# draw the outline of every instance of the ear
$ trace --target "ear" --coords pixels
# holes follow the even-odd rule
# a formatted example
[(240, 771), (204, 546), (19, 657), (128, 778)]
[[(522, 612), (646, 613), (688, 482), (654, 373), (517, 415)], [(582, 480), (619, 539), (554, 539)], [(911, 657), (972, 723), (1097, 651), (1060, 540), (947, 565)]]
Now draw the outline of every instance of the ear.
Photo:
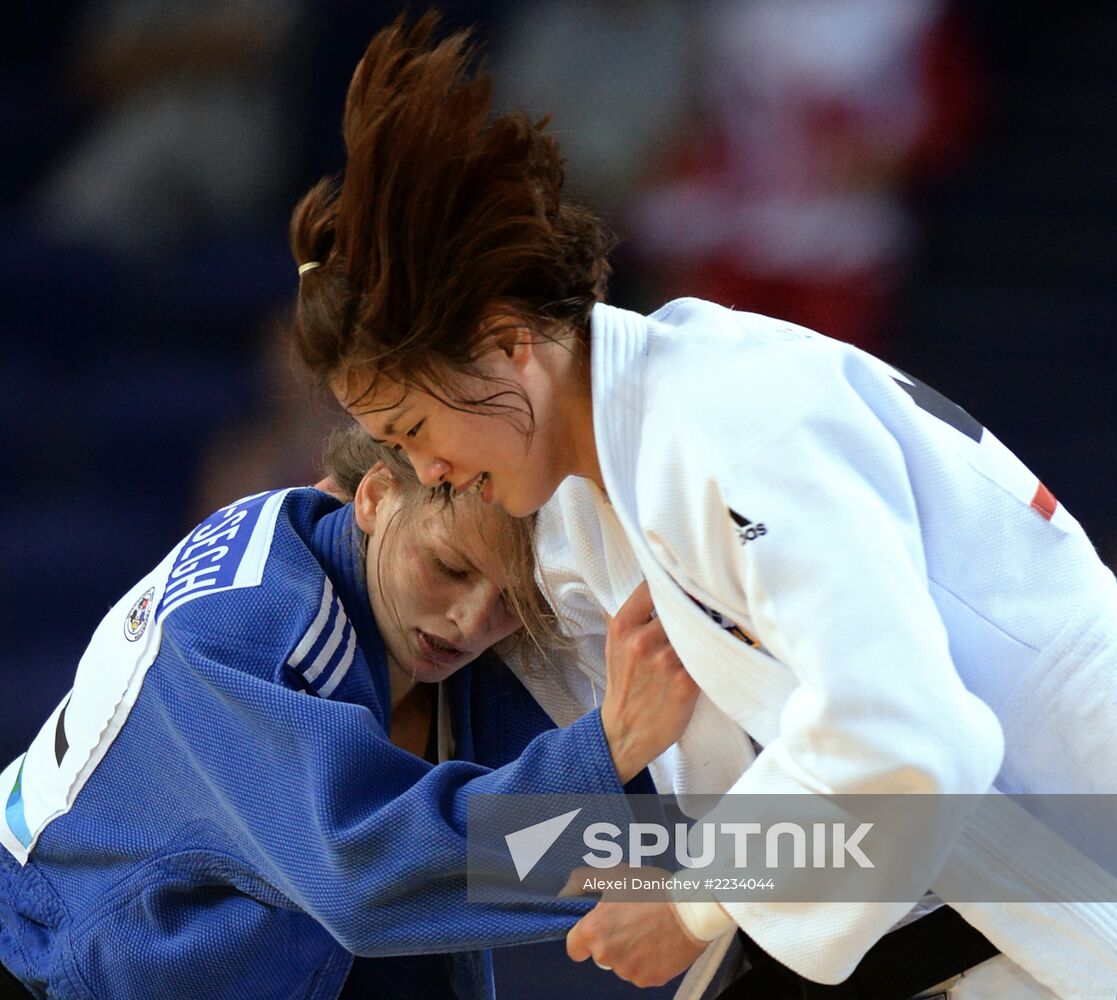
[(533, 356), (534, 340), (531, 330), (522, 317), (503, 303), (495, 302), (488, 306), (480, 324), (480, 336), (483, 342), (487, 342), (489, 349), (499, 352), (501, 356), (519, 369), (525, 368)]
[(364, 534), (371, 536), (375, 533), (377, 508), (384, 499), (398, 490), (399, 485), (395, 477), (381, 460), (371, 467), (362, 478), (356, 489), (353, 501), (355, 519), (358, 526)]

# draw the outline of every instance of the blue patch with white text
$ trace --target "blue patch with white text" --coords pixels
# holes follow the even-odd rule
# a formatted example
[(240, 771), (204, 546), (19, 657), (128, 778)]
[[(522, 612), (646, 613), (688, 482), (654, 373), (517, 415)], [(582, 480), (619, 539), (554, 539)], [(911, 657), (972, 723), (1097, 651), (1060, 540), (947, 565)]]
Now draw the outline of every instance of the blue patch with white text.
[[(193, 598), (238, 587), (257, 585), (270, 542), (278, 502), (287, 490), (263, 493), (240, 500), (215, 512), (185, 540), (170, 570), (156, 616), (158, 621), (182, 603)], [(266, 540), (257, 539), (256, 529), (264, 510), (269, 510), (270, 518), (265, 518)]]

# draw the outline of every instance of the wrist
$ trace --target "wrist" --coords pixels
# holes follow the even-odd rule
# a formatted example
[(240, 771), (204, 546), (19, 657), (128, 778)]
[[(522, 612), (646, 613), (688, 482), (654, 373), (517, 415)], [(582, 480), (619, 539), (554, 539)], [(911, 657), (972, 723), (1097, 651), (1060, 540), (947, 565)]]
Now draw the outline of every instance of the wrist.
[(603, 732), (615, 770), (622, 785), (632, 780), (644, 767), (644, 762), (638, 759), (637, 749), (622, 727), (615, 720), (607, 716), (604, 705), (601, 714), (601, 721)]
[(643, 764), (637, 763), (633, 754), (624, 748), (614, 749), (613, 744), (609, 740), (610, 751), (618, 778), (622, 785), (627, 785), (643, 768)]

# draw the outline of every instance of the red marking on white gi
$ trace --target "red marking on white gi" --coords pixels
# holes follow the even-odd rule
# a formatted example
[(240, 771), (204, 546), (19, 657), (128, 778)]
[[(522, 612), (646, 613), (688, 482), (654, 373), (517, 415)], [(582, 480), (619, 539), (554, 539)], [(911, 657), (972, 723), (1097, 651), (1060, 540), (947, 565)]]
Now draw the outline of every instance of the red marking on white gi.
[(1037, 482), (1037, 487), (1030, 505), (1048, 521), (1052, 519), (1058, 506), (1058, 502), (1054, 495), (1046, 488), (1042, 482)]

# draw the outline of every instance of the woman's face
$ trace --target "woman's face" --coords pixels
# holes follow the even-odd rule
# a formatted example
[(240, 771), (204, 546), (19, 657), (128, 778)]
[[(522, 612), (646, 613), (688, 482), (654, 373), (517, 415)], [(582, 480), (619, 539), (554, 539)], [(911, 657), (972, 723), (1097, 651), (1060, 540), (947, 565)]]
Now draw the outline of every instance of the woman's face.
[(384, 472), (372, 472), (364, 478), (354, 503), (358, 524), (369, 537), (367, 556), (368, 588), (372, 607), (390, 661), (409, 677), (424, 683), (442, 680), (515, 631), (521, 624), (505, 600), (507, 558), (501, 542), (499, 515), (470, 496), (449, 504), (423, 503), (416, 509), (402, 511), (398, 488)]
[(338, 400), (371, 437), (405, 453), (421, 482), (429, 487), (448, 482), (460, 494), (474, 489), (485, 503), (496, 503), (513, 516), (526, 516), (542, 507), (571, 469), (569, 430), (555, 404), (552, 381), (535, 361), (532, 351), (525, 357), (496, 348), (478, 361), (479, 375), (458, 374), (445, 377), (442, 395), (450, 400), (474, 400), (480, 412), (471, 412), (472, 407), (458, 408), (420, 390), (379, 379), (372, 393), (364, 391), (371, 379), (356, 377), (333, 386)]

